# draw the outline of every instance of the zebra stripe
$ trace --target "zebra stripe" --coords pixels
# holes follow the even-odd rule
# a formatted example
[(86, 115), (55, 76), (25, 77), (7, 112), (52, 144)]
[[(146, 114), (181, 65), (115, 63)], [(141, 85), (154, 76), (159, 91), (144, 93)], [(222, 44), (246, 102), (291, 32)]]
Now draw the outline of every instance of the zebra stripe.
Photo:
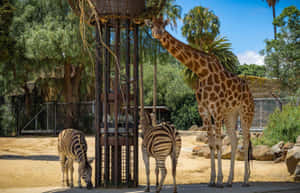
[[(92, 170), (90, 163), (87, 158), (87, 144), (83, 132), (73, 129), (65, 129), (58, 135), (58, 149), (62, 170), (62, 182), (64, 185), (64, 176), (66, 172), (66, 185), (73, 187), (73, 170), (74, 172), (73, 164), (74, 160), (79, 162), (78, 173), (79, 173), (78, 178), (78, 184), (81, 188), (81, 178), (86, 182), (87, 188), (91, 188), (92, 186), (91, 180)], [(71, 183), (69, 183), (68, 174), (69, 169), (71, 173)]]
[[(143, 157), (145, 165), (147, 178), (147, 186), (145, 191), (149, 191), (150, 182), (149, 181), (150, 170), (149, 165), (149, 156), (155, 158), (156, 162), (156, 170), (155, 168), (156, 176), (156, 182), (157, 188), (156, 193), (160, 192), (167, 172), (166, 170), (165, 163), (166, 158), (169, 156), (171, 157), (172, 165), (172, 171), (174, 187), (174, 192), (177, 192), (176, 183), (176, 167), (181, 148), (181, 138), (179, 134), (176, 130), (174, 126), (165, 122), (162, 123), (154, 127), (149, 124), (149, 118), (146, 128), (144, 128), (142, 138), (143, 136), (142, 149), (143, 153)], [(159, 169), (162, 173), (160, 183), (158, 183)]]

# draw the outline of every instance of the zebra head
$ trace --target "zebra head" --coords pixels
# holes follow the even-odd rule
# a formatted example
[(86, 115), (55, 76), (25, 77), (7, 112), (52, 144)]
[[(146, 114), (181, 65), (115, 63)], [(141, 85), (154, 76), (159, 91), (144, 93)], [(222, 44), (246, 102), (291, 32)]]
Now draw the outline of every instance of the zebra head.
[(79, 167), (79, 174), (83, 180), (84, 180), (87, 185), (87, 189), (91, 189), (93, 186), (91, 179), (92, 180), (91, 176), (92, 178), (92, 170), (91, 165), (90, 165), (93, 160), (88, 160), (90, 161), (86, 161), (86, 162), (81, 164), (80, 162)]

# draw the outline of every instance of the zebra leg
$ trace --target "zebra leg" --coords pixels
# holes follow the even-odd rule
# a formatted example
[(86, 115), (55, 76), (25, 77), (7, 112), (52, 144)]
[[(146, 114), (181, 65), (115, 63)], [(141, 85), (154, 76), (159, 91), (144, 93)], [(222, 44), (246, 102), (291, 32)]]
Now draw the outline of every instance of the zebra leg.
[(149, 162), (149, 157), (146, 151), (145, 147), (142, 146), (142, 153), (145, 166), (146, 171), (147, 183), (146, 187), (145, 192), (149, 192), (150, 190), (150, 181), (149, 177), (150, 173)]
[(177, 163), (176, 154), (174, 158), (174, 156), (171, 156), (172, 161), (171, 159), (172, 165), (172, 173), (173, 179), (174, 191), (172, 192), (177, 193), (176, 178), (176, 169)]
[(67, 159), (65, 163), (65, 169), (66, 181), (66, 185), (69, 186), (70, 185), (69, 182), (69, 159)]
[(69, 165), (70, 175), (71, 181), (70, 186), (72, 189), (73, 185), (73, 175), (74, 169), (73, 164), (73, 160), (69, 160)]
[(159, 193), (161, 191), (165, 178), (167, 174), (167, 171), (165, 165), (165, 159), (161, 160), (156, 160), (158, 166), (161, 170), (161, 178), (159, 186), (156, 190), (156, 193)]
[(78, 168), (78, 187), (81, 188), (82, 188), (81, 181), (81, 175), (79, 170), (79, 166)]
[(156, 173), (156, 188), (158, 188), (159, 184), (159, 168), (156, 162), (155, 175)]
[(66, 156), (65, 156), (62, 154), (60, 154), (59, 157), (60, 157), (60, 161), (62, 174), (62, 186), (64, 186), (64, 180), (65, 168)]

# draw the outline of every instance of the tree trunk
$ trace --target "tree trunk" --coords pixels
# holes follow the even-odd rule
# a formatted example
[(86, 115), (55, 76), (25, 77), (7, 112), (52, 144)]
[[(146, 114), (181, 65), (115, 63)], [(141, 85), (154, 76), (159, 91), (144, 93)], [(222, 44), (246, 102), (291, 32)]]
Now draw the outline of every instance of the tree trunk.
[(154, 54), (154, 65), (153, 82), (153, 110), (151, 118), (152, 118), (152, 125), (155, 126), (157, 122), (156, 118), (157, 116), (156, 110), (157, 102), (157, 52), (156, 47), (155, 45)]
[(79, 89), (81, 77), (81, 74), (83, 70), (83, 65), (78, 65), (80, 66), (75, 67), (68, 61), (64, 66), (64, 93), (63, 91), (65, 101), (66, 103), (66, 118), (64, 123), (64, 127), (67, 128), (78, 128), (78, 111), (79, 93)]
[[(277, 31), (276, 26), (277, 25), (273, 24), (274, 28), (274, 38), (276, 41), (277, 37), (276, 38)], [(276, 17), (275, 10), (275, 5), (272, 6), (273, 12), (273, 22)]]

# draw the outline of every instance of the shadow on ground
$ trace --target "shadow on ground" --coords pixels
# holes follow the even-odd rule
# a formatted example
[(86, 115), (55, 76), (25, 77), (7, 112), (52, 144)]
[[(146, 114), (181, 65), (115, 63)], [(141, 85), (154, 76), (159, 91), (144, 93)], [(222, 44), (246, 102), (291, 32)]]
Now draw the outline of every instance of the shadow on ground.
[(16, 155), (0, 155), (0, 159), (11, 160), (28, 160), (45, 161), (58, 161), (59, 159), (59, 157), (58, 156), (50, 155), (30, 155), (26, 156)]
[[(184, 192), (189, 193), (228, 193), (226, 192), (235, 193), (300, 193), (300, 183), (280, 182), (254, 182), (250, 184), (250, 187), (242, 187), (240, 183), (234, 183), (232, 187), (217, 188), (215, 187), (208, 187), (207, 184), (198, 184), (182, 185), (178, 185), (178, 193)], [(73, 188), (71, 189), (67, 188), (63, 188), (55, 189), (43, 192), (44, 193), (140, 193), (144, 192), (144, 187), (141, 186), (137, 188), (117, 189), (106, 189), (100, 188), (89, 190), (85, 188)], [(173, 193), (173, 185), (167, 185), (162, 189), (161, 193)], [(151, 192), (155, 193), (155, 188), (153, 185), (151, 188)]]

